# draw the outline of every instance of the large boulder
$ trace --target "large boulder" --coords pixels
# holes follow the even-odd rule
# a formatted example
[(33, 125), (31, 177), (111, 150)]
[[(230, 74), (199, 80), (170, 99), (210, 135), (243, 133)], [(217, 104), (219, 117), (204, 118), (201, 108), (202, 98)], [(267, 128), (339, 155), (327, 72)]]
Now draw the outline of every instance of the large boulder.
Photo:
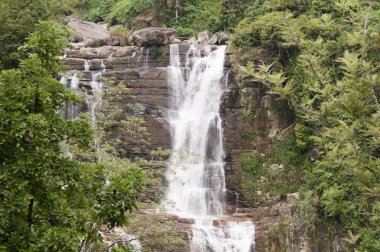
[(193, 37), (191, 37), (188, 41), (189, 44), (198, 44), (198, 42), (197, 38)]
[(73, 30), (75, 34), (74, 36), (76, 41), (72, 41), (75, 42), (84, 41), (88, 43), (99, 44), (97, 45), (101, 46), (109, 40), (110, 36), (109, 32), (108, 31), (104, 25), (96, 24), (97, 23), (75, 20), (71, 20), (67, 25)]
[(218, 40), (217, 34), (216, 36), (215, 34), (210, 38), (209, 43), (210, 45), (214, 45), (217, 44)]
[(203, 31), (199, 33), (197, 37), (198, 39), (198, 43), (201, 44), (209, 44), (210, 40), (213, 35), (211, 32), (207, 31)]
[(231, 33), (227, 32), (222, 32), (218, 35), (218, 39), (217, 43), (220, 45), (222, 45), (227, 44), (227, 43), (230, 39), (232, 35)]
[(157, 46), (169, 44), (174, 38), (175, 30), (171, 28), (165, 28), (151, 27), (135, 31), (132, 35), (132, 41), (138, 46)]

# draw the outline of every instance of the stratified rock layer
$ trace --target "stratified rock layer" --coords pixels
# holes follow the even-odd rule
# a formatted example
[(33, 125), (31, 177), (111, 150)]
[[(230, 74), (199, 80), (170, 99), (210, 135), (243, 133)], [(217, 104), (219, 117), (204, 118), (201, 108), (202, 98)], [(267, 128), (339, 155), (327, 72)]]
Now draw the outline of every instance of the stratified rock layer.
[[(225, 64), (226, 82), (227, 90), (223, 96), (220, 111), (223, 122), (224, 145), (228, 211), (234, 219), (238, 218), (243, 220), (250, 219), (256, 221), (256, 251), (279, 251), (283, 249), (290, 251), (301, 251), (307, 247), (312, 251), (327, 251), (331, 244), (327, 244), (323, 235), (323, 231), (317, 231), (316, 240), (311, 243), (303, 236), (304, 226), (299, 221), (293, 203), (298, 199), (289, 195), (289, 202), (280, 202), (270, 207), (247, 208), (248, 204), (241, 195), (239, 154), (243, 151), (255, 151), (261, 153), (267, 153), (272, 150), (275, 139), (291, 133), (294, 116), (286, 103), (277, 100), (271, 95), (267, 93), (267, 89), (259, 83), (252, 83), (248, 85), (238, 85), (230, 61), (231, 55), (227, 52)], [(67, 50), (65, 61), (69, 66), (71, 72), (80, 72), (80, 87), (89, 89), (92, 73), (103, 70), (104, 88), (123, 83), (141, 106), (138, 116), (144, 118), (146, 127), (150, 136), (150, 146), (144, 148), (139, 155), (149, 155), (150, 150), (171, 148), (171, 135), (167, 117), (169, 106), (169, 90), (167, 85), (169, 58), (169, 45), (164, 45), (170, 42), (173, 31), (171, 30), (162, 37), (150, 34), (149, 29), (134, 35), (135, 43), (141, 45), (163, 45), (154, 49), (154, 47), (120, 46), (83, 47), (84, 43), (72, 43)], [(154, 188), (148, 188), (148, 192), (157, 192), (157, 197), (151, 193), (145, 197), (146, 201), (159, 201), (159, 194), (165, 191), (164, 184)], [(183, 234), (191, 235), (187, 226), (192, 224), (192, 220), (172, 220), (179, 223)], [(179, 51), (181, 62), (185, 62), (186, 55), (191, 45), (187, 44), (179, 44)], [(157, 176), (163, 176), (166, 166), (160, 164), (155, 168)], [(133, 151), (134, 146), (125, 145), (127, 155), (136, 155)], [(205, 54), (205, 45), (198, 44), (194, 45), (201, 50), (201, 54)], [(122, 109), (127, 107), (128, 100), (116, 105)], [(284, 220), (290, 220), (294, 225), (284, 225)], [(251, 114), (247, 115), (247, 107), (252, 107)], [(86, 62), (88, 63), (89, 71), (84, 71)], [(115, 139), (121, 133), (115, 131)], [(161, 30), (152, 32), (165, 33)], [(149, 34), (145, 37), (139, 35), (144, 34)], [(212, 45), (211, 50), (216, 48)], [(236, 213), (237, 208), (241, 211)], [(105, 79), (112, 79), (112, 82)]]

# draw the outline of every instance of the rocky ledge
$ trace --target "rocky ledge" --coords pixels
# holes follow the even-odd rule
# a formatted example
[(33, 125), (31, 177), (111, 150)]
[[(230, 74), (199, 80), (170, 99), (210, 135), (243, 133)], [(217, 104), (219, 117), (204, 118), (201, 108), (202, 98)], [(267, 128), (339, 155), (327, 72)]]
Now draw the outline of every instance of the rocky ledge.
[(227, 45), (229, 40), (231, 37), (231, 33), (225, 32), (214, 34), (208, 31), (203, 31), (191, 38), (177, 37), (175, 35), (176, 30), (172, 28), (150, 27), (138, 30), (134, 32), (126, 38), (122, 38), (116, 35), (111, 35), (110, 30), (114, 27), (108, 27), (107, 24), (100, 24), (73, 19), (66, 24), (74, 31), (74, 35), (70, 37), (70, 41), (77, 44), (80, 47), (89, 47), (116, 46), (124, 45), (129, 46), (133, 46), (133, 45), (141, 47), (152, 46), (161, 46), (173, 43), (180, 44), (198, 44), (221, 45)]

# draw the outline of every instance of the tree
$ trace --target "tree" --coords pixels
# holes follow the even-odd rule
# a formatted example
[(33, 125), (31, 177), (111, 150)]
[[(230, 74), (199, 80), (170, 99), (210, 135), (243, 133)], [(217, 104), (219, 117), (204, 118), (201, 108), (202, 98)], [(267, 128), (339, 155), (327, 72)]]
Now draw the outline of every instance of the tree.
[[(317, 147), (320, 151), (320, 158), (310, 167), (304, 167), (306, 171), (304, 191), (315, 207), (320, 219), (332, 229), (346, 234), (345, 241), (347, 247), (361, 251), (378, 251), (380, 247), (378, 240), (380, 233), (379, 225), (380, 149), (379, 121), (380, 106), (378, 102), (380, 93), (379, 64), (379, 4), (368, 1), (315, 1), (308, 6), (306, 1), (273, 1), (267, 7), (267, 13), (257, 16), (252, 20), (243, 21), (257, 24), (276, 11), (276, 29), (264, 29), (272, 25), (268, 21), (266, 26), (255, 26), (243, 27), (244, 23), (240, 23), (241, 33), (234, 38), (237, 45), (248, 46), (247, 41), (239, 40), (253, 30), (258, 35), (252, 45), (264, 49), (273, 48), (288, 52), (271, 64), (255, 66), (251, 63), (241, 69), (243, 74), (267, 85), (272, 93), (280, 99), (286, 99), (297, 114), (296, 136), (302, 136), (304, 132), (309, 132), (309, 136), (297, 140), (305, 148)], [(274, 39), (273, 35), (279, 35), (282, 40)]]
[(1, 0), (0, 5), (0, 70), (13, 68), (18, 66), (19, 60), (25, 56), (22, 51), (17, 49), (24, 44), (25, 40), (34, 30), (39, 21), (53, 19), (57, 19), (63, 14), (71, 12), (78, 0), (37, 0), (33, 1), (15, 0), (9, 1)]
[(63, 150), (62, 144), (66, 143), (81, 149), (89, 147), (93, 132), (88, 122), (83, 119), (67, 120), (61, 117), (59, 111), (63, 109), (64, 102), (79, 102), (79, 98), (71, 91), (67, 89), (55, 78), (61, 67), (58, 56), (63, 54), (69, 32), (66, 28), (52, 21), (46, 21), (38, 24), (34, 33), (28, 38), (23, 50), (29, 56), (21, 61), (19, 69), (3, 70), (0, 75), (0, 230), (0, 249), (8, 251), (77, 251), (90, 247), (93, 242), (99, 239), (97, 232), (101, 224), (111, 227), (124, 224), (126, 220), (126, 213), (136, 208), (136, 198), (142, 187), (142, 172), (136, 165), (123, 166), (118, 173), (109, 177), (110, 185), (105, 185), (106, 176), (103, 164), (88, 164), (71, 159)]

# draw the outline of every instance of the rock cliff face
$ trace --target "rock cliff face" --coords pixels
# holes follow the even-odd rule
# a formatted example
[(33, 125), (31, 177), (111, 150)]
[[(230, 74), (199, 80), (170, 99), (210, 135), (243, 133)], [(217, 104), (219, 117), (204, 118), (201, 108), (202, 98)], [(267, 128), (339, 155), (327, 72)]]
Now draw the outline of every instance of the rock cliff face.
[[(271, 207), (245, 208), (246, 203), (240, 192), (240, 171), (239, 154), (243, 151), (255, 151), (261, 153), (267, 153), (271, 151), (275, 139), (291, 134), (294, 116), (287, 104), (276, 100), (273, 96), (268, 94), (266, 88), (257, 83), (246, 85), (238, 84), (230, 60), (231, 55), (227, 52), (225, 66), (228, 88), (224, 95), (220, 111), (223, 119), (225, 159), (225, 167), (228, 191), (227, 195), (228, 209), (234, 218), (250, 218), (256, 221), (257, 225), (256, 236), (256, 251), (329, 251), (329, 245), (323, 244), (325, 236), (311, 244), (304, 236), (302, 224), (298, 223), (298, 218), (293, 205), (289, 202), (280, 202)], [(93, 73), (102, 72), (104, 88), (123, 83), (141, 106), (138, 116), (144, 119), (144, 124), (150, 136), (150, 147), (144, 147), (140, 155), (148, 156), (150, 150), (163, 149), (171, 149), (170, 129), (166, 118), (169, 106), (169, 92), (167, 82), (168, 75), (166, 68), (169, 64), (169, 45), (144, 47), (130, 46), (121, 47), (117, 46), (86, 47), (85, 43), (72, 43), (68, 49), (64, 60), (68, 65), (72, 74), (76, 73), (79, 78), (79, 87), (86, 88), (90, 93)], [(184, 61), (190, 45), (186, 44), (180, 44), (179, 48), (181, 60)], [(134, 146), (126, 146), (128, 155), (136, 155), (133, 151)], [(189, 226), (181, 228), (183, 233), (188, 233)], [(117, 105), (121, 108), (127, 106), (127, 101)], [(292, 225), (285, 225), (284, 221), (291, 221)], [(203, 50), (206, 45), (195, 45)], [(164, 165), (157, 169), (165, 170)], [(181, 221), (179, 226), (187, 225)], [(238, 207), (240, 213), (235, 213)], [(154, 187), (151, 191), (158, 191)], [(116, 136), (121, 132), (115, 132)]]

